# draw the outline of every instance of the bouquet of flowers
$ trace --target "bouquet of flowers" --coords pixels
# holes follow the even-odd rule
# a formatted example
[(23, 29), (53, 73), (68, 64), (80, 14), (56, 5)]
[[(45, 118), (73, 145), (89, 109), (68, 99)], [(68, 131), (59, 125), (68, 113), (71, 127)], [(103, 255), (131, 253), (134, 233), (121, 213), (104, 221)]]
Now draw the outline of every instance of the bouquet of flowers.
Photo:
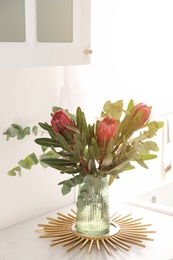
[[(159, 148), (155, 142), (151, 140), (159, 129), (163, 127), (163, 122), (150, 121), (150, 116), (152, 108), (142, 103), (135, 104), (131, 99), (126, 109), (123, 108), (123, 101), (119, 100), (113, 103), (109, 99), (104, 105), (100, 117), (92, 124), (87, 123), (84, 112), (78, 107), (75, 115), (70, 113), (67, 109), (63, 109), (59, 107), (53, 107), (51, 115), (50, 123), (38, 123), (39, 127), (48, 133), (48, 136), (35, 139), (35, 143), (41, 146), (42, 150), (42, 155), (38, 157), (35, 153), (29, 154), (26, 158), (19, 161), (17, 166), (7, 172), (11, 176), (21, 175), (22, 168), (31, 169), (33, 165), (40, 163), (43, 167), (52, 167), (62, 174), (67, 173), (71, 177), (59, 183), (62, 187), (62, 194), (64, 195), (70, 192), (73, 187), (80, 184), (85, 183), (86, 191), (93, 182), (97, 185), (96, 180), (103, 177), (109, 176), (109, 186), (115, 179), (119, 178), (119, 174), (128, 170), (134, 169), (134, 162), (147, 169), (146, 160), (154, 159), (158, 156), (152, 152), (158, 152)], [(22, 139), (32, 131), (36, 136), (38, 133), (38, 126), (24, 128), (17, 124), (12, 124), (3, 134), (8, 138), (17, 136), (17, 139)]]

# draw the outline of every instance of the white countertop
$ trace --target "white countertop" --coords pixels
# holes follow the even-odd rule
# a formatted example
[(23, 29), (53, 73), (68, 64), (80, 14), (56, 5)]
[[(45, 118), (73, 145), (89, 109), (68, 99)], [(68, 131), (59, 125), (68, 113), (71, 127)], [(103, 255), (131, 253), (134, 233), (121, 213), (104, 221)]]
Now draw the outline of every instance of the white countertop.
[(143, 241), (146, 247), (144, 248), (138, 246), (132, 245), (129, 252), (119, 249), (116, 251), (112, 248), (110, 256), (103, 248), (99, 254), (94, 247), (88, 257), (87, 252), (87, 248), (83, 248), (80, 252), (79, 246), (67, 253), (65, 248), (61, 244), (50, 248), (50, 238), (43, 239), (39, 238), (39, 234), (34, 231), (38, 228), (38, 224), (45, 224), (48, 222), (47, 217), (57, 218), (57, 211), (65, 214), (69, 213), (71, 208), (75, 209), (75, 205), (71, 205), (67, 207), (53, 211), (7, 228), (0, 230), (0, 260), (53, 260), (61, 259), (65, 260), (68, 259), (83, 260), (87, 259), (94, 260), (99, 258), (99, 260), (107, 259), (124, 260), (169, 260), (173, 259), (173, 217), (133, 206), (126, 204), (124, 204), (119, 207), (118, 212), (124, 216), (125, 215), (131, 213), (134, 218), (143, 218), (143, 224), (152, 224), (152, 226), (148, 228), (157, 232), (148, 236), (154, 239), (154, 241)]

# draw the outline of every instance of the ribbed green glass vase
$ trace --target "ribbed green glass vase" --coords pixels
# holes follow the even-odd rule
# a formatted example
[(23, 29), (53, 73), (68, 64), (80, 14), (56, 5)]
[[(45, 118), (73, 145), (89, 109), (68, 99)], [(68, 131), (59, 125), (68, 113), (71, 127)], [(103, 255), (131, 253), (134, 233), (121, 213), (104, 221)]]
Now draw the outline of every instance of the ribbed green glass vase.
[[(76, 231), (84, 235), (93, 236), (100, 236), (109, 233), (110, 227), (109, 205), (109, 195), (108, 182), (106, 177), (102, 178), (97, 179), (97, 187), (94, 186), (94, 185), (90, 187), (89, 201), (88, 202), (85, 206), (77, 208), (76, 229)], [(82, 186), (81, 184), (79, 187), (79, 194), (80, 192), (80, 188), (81, 190)]]

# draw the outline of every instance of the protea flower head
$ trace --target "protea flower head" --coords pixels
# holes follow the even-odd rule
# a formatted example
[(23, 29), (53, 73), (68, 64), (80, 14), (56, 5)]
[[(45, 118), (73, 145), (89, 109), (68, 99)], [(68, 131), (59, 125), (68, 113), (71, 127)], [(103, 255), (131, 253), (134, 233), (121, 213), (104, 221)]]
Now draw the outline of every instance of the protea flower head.
[(73, 133), (72, 131), (66, 128), (66, 125), (74, 126), (74, 122), (73, 121), (69, 116), (64, 110), (58, 110), (52, 117), (51, 123), (53, 131), (56, 133), (59, 133), (63, 135), (64, 133), (64, 131), (70, 131), (68, 132)]
[(118, 126), (116, 121), (115, 119), (108, 116), (106, 117), (98, 123), (96, 131), (97, 139), (99, 146), (101, 147), (105, 146), (106, 148), (111, 138), (115, 138), (117, 134), (118, 130)]
[(145, 124), (148, 119), (149, 119), (151, 112), (151, 107), (148, 106), (142, 103), (138, 103), (140, 104), (135, 105), (135, 109), (134, 113), (133, 118), (137, 115), (138, 112), (142, 112), (142, 115), (138, 125), (138, 129)]

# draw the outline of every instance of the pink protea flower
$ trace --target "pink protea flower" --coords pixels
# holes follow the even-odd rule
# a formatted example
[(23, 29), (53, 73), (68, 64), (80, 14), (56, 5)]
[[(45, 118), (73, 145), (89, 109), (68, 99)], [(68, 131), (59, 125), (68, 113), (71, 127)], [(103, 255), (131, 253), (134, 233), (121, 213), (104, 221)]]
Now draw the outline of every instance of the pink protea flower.
[(115, 138), (117, 134), (118, 130), (118, 126), (116, 120), (107, 116), (108, 117), (106, 117), (98, 123), (96, 131), (97, 136), (97, 140), (100, 147), (103, 147), (104, 145), (106, 148), (109, 142), (112, 137)]
[(63, 135), (64, 131), (70, 131), (68, 132), (73, 133), (72, 131), (67, 129), (66, 126), (67, 125), (74, 126), (74, 122), (73, 121), (65, 111), (61, 110), (60, 110), (56, 112), (52, 117), (51, 123), (53, 130), (55, 133), (59, 133)]
[(138, 129), (145, 124), (148, 119), (149, 119), (151, 112), (151, 107), (148, 106), (142, 103), (138, 103), (140, 104), (135, 105), (135, 111), (133, 117), (134, 118), (137, 114), (137, 113), (141, 111), (142, 112), (142, 116), (140, 120), (138, 125)]

